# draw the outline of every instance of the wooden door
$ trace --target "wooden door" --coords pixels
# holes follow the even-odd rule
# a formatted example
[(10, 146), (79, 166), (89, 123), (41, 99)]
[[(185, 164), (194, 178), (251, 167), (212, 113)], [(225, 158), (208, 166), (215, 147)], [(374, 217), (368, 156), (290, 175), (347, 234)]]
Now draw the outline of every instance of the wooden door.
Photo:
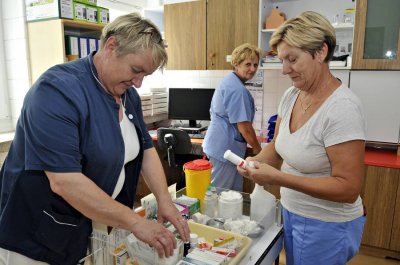
[(226, 59), (226, 55), (231, 55), (233, 49), (241, 44), (248, 42), (258, 46), (258, 32), (259, 0), (208, 0), (207, 9), (207, 70), (215, 70), (230, 69), (232, 68), (230, 64)]
[(400, 169), (394, 169), (397, 173), (393, 177), (398, 179), (397, 192), (396, 201), (395, 212), (393, 220), (392, 232), (391, 237), (390, 245), (390, 249), (399, 253), (400, 251)]
[(396, 202), (397, 189), (399, 182), (398, 169), (371, 166), (367, 166), (362, 196), (367, 212), (367, 217), (363, 235), (362, 244), (370, 246), (388, 249), (390, 248), (391, 233), (393, 222), (394, 210)]
[(398, 12), (400, 8), (400, 1), (384, 0), (356, 0), (356, 15), (354, 37), (354, 47), (352, 59), (352, 69), (377, 69), (400, 70), (400, 13)]
[(167, 70), (206, 70), (206, 0), (198, 0), (196, 1), (164, 5), (164, 16), (165, 38), (168, 46), (167, 49), (168, 57)]

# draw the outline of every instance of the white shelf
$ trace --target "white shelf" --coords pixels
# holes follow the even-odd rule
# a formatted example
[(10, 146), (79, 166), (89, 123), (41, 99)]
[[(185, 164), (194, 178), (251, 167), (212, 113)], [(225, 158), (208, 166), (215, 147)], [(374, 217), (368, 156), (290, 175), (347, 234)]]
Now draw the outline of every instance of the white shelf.
[[(332, 24), (332, 26), (336, 29), (353, 29), (354, 27), (354, 25), (349, 23), (344, 23), (340, 24)], [(276, 31), (277, 29), (275, 28), (273, 29), (262, 29), (261, 32), (266, 33), (272, 33)]]
[(272, 33), (276, 31), (276, 29), (262, 29), (261, 32), (270, 33)]
[(332, 26), (336, 29), (352, 29), (354, 28), (354, 24), (348, 23), (341, 23), (337, 24), (332, 24)]
[[(257, 69), (266, 70), (271, 70), (282, 69), (282, 63), (264, 63), (265, 66), (261, 66)], [(329, 69), (334, 70), (350, 70), (351, 68), (352, 67), (344, 66), (330, 66)]]

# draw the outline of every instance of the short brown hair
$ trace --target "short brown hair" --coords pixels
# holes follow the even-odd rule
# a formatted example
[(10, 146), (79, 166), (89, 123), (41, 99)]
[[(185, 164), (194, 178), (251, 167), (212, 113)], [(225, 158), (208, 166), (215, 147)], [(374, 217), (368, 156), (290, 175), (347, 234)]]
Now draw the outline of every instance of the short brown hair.
[(136, 13), (131, 13), (129, 14), (120, 16), (103, 28), (101, 36), (101, 49), (103, 48), (105, 43), (109, 37), (114, 36), (117, 42), (117, 55), (120, 56), (131, 53), (137, 53), (149, 48), (152, 50), (153, 63), (161, 68), (164, 68), (167, 62), (167, 55), (161, 33), (155, 25), (150, 20), (142, 18), (140, 14)]
[(258, 61), (259, 60), (262, 54), (262, 53), (261, 49), (249, 43), (245, 43), (235, 48), (232, 53), (231, 58), (231, 65), (234, 67), (238, 65), (242, 62), (247, 59), (251, 59), (257, 57)]

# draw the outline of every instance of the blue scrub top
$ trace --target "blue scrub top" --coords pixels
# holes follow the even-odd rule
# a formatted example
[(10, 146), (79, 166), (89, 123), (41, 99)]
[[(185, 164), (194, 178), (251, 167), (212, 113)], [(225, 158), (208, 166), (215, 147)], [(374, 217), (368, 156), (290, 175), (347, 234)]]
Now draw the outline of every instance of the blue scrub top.
[[(0, 173), (0, 247), (20, 253), (31, 258), (53, 264), (76, 264), (79, 259), (85, 256), (89, 236), (92, 229), (90, 220), (84, 216), (51, 190), (48, 179), (43, 171), (64, 172), (81, 172), (111, 196), (116, 184), (124, 162), (124, 144), (119, 123), (119, 106), (115, 101), (95, 80), (96, 70), (90, 55), (85, 58), (52, 67), (43, 74), (27, 93), (17, 125), (15, 136), (6, 159)], [(116, 200), (128, 206), (133, 207), (135, 191), (141, 168), (144, 150), (153, 146), (151, 138), (147, 131), (143, 118), (140, 97), (135, 89), (131, 88), (123, 94), (125, 104), (126, 114), (134, 125), (138, 134), (140, 149), (138, 156), (125, 165), (125, 183)]]
[(232, 72), (225, 77), (215, 91), (212, 100), (210, 109), (211, 121), (204, 140), (203, 146), (203, 150), (206, 154), (223, 162), (227, 161), (223, 157), (224, 152), (229, 149), (234, 153), (244, 158), (247, 144), (238, 129), (237, 124), (238, 122), (253, 121), (255, 113), (255, 107), (254, 100), (249, 91), (236, 74)]

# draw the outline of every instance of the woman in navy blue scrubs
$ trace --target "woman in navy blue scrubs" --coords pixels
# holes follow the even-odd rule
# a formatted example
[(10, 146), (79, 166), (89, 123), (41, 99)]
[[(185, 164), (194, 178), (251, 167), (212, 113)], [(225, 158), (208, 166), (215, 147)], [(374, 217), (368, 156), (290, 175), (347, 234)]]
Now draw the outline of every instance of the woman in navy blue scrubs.
[[(176, 245), (175, 236), (160, 223), (170, 221), (177, 229), (184, 241), (189, 239), (189, 230), (187, 224), (175, 207), (167, 190), (167, 185), (162, 166), (143, 119), (140, 98), (136, 90), (140, 87), (144, 77), (165, 66), (168, 57), (159, 31), (153, 24), (136, 13), (131, 13), (117, 18), (103, 29), (100, 50), (85, 58), (52, 67), (41, 76), (27, 93), (17, 125), (16, 133), (0, 175), (0, 264), (58, 264), (75, 265), (86, 254), (88, 239), (92, 231), (92, 222), (130, 231), (138, 238), (154, 247), (161, 256), (171, 256)], [(140, 172), (157, 199), (159, 224), (140, 217), (132, 211), (138, 179)]]

